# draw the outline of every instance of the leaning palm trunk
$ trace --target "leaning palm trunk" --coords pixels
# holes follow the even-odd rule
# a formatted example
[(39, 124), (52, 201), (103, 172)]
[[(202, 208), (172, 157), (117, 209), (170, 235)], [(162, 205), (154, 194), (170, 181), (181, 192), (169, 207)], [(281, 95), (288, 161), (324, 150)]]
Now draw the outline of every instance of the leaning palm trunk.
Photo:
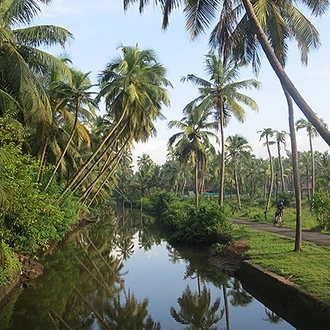
[(286, 90), (300, 109), (317, 130), (319, 133), (330, 147), (330, 132), (326, 128), (326, 127), (316, 115), (301, 95), (287, 75), (279, 61), (276, 56), (254, 12), (252, 4), (250, 0), (242, 0), (244, 6), (251, 23), (255, 29), (257, 37), (268, 60), (273, 69), (280, 81), (282, 85)]
[(300, 183), (298, 161), (298, 151), (296, 137), (294, 115), (292, 100), (288, 92), (283, 88), (287, 101), (289, 114), (290, 140), (291, 138), (292, 157), (293, 175), (294, 185), (296, 204), (296, 223), (295, 246), (293, 250), (298, 251), (302, 250), (302, 234), (301, 211), (301, 198)]
[(110, 153), (107, 158), (99, 173), (95, 179), (93, 181), (87, 188), (79, 199), (79, 202), (81, 202), (84, 204), (90, 194), (94, 188), (97, 183), (99, 179), (104, 173), (111, 165), (115, 158), (116, 157), (111, 158), (111, 153)]
[(89, 187), (80, 198), (79, 201), (85, 203), (89, 195), (99, 181), (102, 177), (107, 170), (108, 172), (108, 170), (115, 160), (117, 159), (117, 164), (122, 155), (128, 141), (128, 139), (124, 145), (123, 145), (118, 153), (111, 158), (108, 159), (105, 165), (101, 170), (99, 174), (90, 185)]
[[(120, 153), (118, 157), (117, 156), (117, 161), (116, 163), (103, 181), (98, 188), (94, 195), (91, 199), (87, 206), (89, 208), (92, 204), (95, 199), (98, 195), (103, 187), (107, 182), (116, 169), (123, 154), (124, 153), (120, 151)], [(86, 201), (83, 202), (86, 203)], [(124, 150), (123, 148), (122, 150)]]
[(111, 137), (111, 140), (110, 140), (108, 145), (99, 156), (94, 163), (87, 171), (78, 182), (72, 190), (72, 193), (76, 192), (77, 190), (87, 178), (94, 170), (96, 167), (108, 152), (113, 145), (116, 140), (117, 137), (120, 136), (123, 131), (125, 127), (126, 126), (123, 126), (116, 136)]
[(103, 140), (97, 148), (84, 164), (78, 171), (72, 179), (67, 185), (62, 193), (61, 192), (60, 198), (62, 198), (77, 181), (83, 172), (90, 164), (102, 148), (110, 138), (115, 130), (116, 130), (126, 115), (127, 109), (126, 105), (125, 107), (122, 114), (120, 118), (116, 124)]
[(71, 143), (73, 139), (74, 135), (78, 120), (79, 104), (79, 103), (77, 100), (75, 112), (75, 117), (73, 127), (70, 135), (65, 147), (62, 152), (62, 153), (59, 158), (54, 169), (48, 182), (46, 185), (44, 190), (46, 191), (50, 185), (61, 163)]
[(41, 156), (39, 168), (37, 178), (37, 182), (40, 182), (42, 176), (42, 172), (46, 157), (46, 153), (48, 145), (49, 137), (47, 137), (45, 142), (44, 145)]

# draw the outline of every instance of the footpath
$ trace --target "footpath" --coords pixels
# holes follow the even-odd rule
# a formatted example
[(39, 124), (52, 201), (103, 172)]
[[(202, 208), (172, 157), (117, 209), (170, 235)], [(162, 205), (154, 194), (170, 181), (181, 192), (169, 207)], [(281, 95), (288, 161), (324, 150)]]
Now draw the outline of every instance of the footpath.
[[(256, 230), (265, 231), (277, 234), (294, 238), (295, 236), (295, 229), (276, 226), (271, 225), (273, 224), (260, 223), (255, 221), (249, 220), (236, 219), (232, 219), (232, 223), (240, 225), (246, 225)], [(320, 246), (330, 247), (330, 234), (326, 234), (304, 230), (302, 232), (302, 240), (310, 242)]]
[[(238, 277), (242, 284), (243, 288), (249, 292), (277, 315), (281, 315), (285, 320), (299, 330), (330, 330), (330, 306), (320, 301), (313, 295), (301, 289), (301, 287), (288, 279), (266, 270), (258, 265), (251, 264), (248, 262), (242, 262), (238, 273)], [(244, 225), (256, 230), (265, 231), (293, 238), (295, 237), (295, 229), (275, 226), (250, 220), (232, 219), (233, 224)], [(302, 230), (302, 240), (306, 242), (310, 242), (323, 247), (330, 247), (330, 235), (311, 231)]]

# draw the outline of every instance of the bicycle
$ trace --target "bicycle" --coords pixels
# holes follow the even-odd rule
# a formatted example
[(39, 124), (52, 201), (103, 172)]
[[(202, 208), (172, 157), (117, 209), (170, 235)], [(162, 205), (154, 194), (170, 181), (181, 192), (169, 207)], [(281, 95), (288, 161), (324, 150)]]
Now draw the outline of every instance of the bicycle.
[(276, 226), (276, 224), (279, 224), (281, 228), (283, 224), (283, 213), (281, 212), (277, 214), (276, 212), (274, 220), (273, 225)]

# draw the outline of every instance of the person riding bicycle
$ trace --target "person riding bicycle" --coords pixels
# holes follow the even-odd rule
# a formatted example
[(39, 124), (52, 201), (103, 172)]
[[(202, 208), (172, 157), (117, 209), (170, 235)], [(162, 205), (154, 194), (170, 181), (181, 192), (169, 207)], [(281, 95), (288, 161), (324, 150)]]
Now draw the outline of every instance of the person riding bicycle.
[(282, 226), (283, 218), (284, 204), (282, 201), (280, 202), (276, 205), (276, 208), (274, 220), (274, 225), (278, 222), (278, 218), (281, 217), (281, 224)]

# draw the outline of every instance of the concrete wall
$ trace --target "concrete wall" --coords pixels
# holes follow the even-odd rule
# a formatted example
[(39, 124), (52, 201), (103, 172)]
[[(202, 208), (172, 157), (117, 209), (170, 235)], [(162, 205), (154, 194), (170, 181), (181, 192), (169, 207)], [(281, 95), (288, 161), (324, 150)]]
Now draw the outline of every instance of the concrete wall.
[(242, 264), (238, 273), (238, 277), (242, 284), (243, 288), (250, 292), (255, 298), (295, 327), (300, 330), (312, 330), (310, 329), (326, 330), (330, 330), (330, 307), (304, 292), (300, 287), (282, 277), (267, 271), (258, 265), (253, 265), (245, 261)]
[(18, 274), (13, 278), (12, 282), (2, 287), (0, 287), (0, 301), (18, 284), (20, 280), (20, 275)]

